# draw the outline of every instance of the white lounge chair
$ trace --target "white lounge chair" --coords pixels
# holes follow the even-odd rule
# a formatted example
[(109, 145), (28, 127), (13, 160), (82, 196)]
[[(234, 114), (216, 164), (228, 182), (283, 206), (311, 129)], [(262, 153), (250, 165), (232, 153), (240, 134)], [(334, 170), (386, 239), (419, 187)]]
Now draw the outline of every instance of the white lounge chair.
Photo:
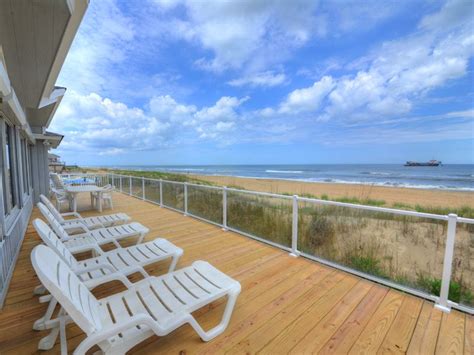
[[(98, 300), (63, 260), (48, 247), (39, 244), (32, 252), (31, 257), (33, 266), (41, 282), (61, 306), (57, 317), (48, 323), (51, 333), (40, 341), (39, 348), (45, 350), (51, 350), (59, 334), (62, 354), (67, 354), (66, 324), (71, 322), (75, 323), (88, 335), (75, 350), (74, 354), (83, 354), (95, 344), (106, 354), (125, 354), (129, 349), (153, 335), (164, 336), (185, 324), (189, 324), (204, 341), (208, 341), (220, 334), (226, 329), (241, 288), (239, 283), (218, 270), (205, 261), (196, 261), (189, 267), (158, 277), (150, 277), (131, 285), (127, 284), (128, 290)], [(216, 300), (227, 295), (227, 304), (220, 324), (205, 332), (191, 313)]]
[[(131, 219), (126, 213), (118, 213), (106, 215), (101, 215), (89, 217), (83, 217), (77, 212), (60, 213), (54, 206), (50, 200), (42, 194), (39, 196), (42, 203), (48, 208), (51, 213), (66, 230), (83, 229), (81, 225), (85, 225), (89, 230), (119, 225), (129, 222)], [(76, 218), (65, 219), (68, 217), (74, 217)]]
[(143, 240), (144, 237), (150, 230), (138, 222), (105, 228), (96, 229), (91, 231), (86, 229), (86, 233), (72, 235), (66, 231), (64, 227), (56, 220), (52, 214), (44, 204), (39, 202), (37, 206), (56, 234), (65, 244), (68, 249), (73, 253), (77, 253), (86, 250), (90, 250), (89, 246), (92, 244), (104, 245), (110, 243), (114, 244), (117, 248), (121, 245), (116, 241), (132, 237), (137, 237), (137, 244), (140, 244)]
[[(118, 280), (125, 284), (131, 284), (126, 276), (136, 273), (141, 273), (143, 277), (150, 277), (143, 267), (149, 265), (171, 258), (171, 262), (169, 267), (168, 272), (174, 271), (179, 260), (183, 253), (183, 250), (165, 239), (159, 238), (149, 242), (125, 248), (118, 248), (110, 251), (104, 252), (99, 248), (97, 244), (90, 246), (99, 256), (84, 260), (78, 261), (55, 234), (45, 222), (39, 219), (34, 219), (33, 225), (43, 242), (57, 254), (71, 269), (78, 277), (82, 281), (86, 282), (88, 287), (92, 288), (111, 281)], [(42, 297), (41, 302), (50, 302), (46, 314), (35, 322), (33, 329), (37, 330), (46, 329), (47, 323), (50, 319), (56, 306), (57, 302), (53, 299)], [(40, 286), (35, 288), (34, 294), (43, 294), (45, 290)]]

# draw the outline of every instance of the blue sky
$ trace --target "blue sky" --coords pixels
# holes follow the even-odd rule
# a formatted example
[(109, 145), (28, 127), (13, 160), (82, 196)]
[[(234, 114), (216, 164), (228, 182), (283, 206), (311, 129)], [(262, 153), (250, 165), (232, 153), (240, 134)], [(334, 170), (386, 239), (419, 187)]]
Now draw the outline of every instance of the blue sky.
[(66, 135), (57, 153), (69, 164), (92, 165), (187, 164), (400, 163), (406, 160), (440, 159), (447, 163), (474, 163), (474, 77), (473, 72), (474, 38), (474, 3), (469, 0), (429, 1), (354, 1), (258, 0), (222, 1), (150, 0), (132, 1), (92, 0), (57, 83), (68, 88), (50, 129)]

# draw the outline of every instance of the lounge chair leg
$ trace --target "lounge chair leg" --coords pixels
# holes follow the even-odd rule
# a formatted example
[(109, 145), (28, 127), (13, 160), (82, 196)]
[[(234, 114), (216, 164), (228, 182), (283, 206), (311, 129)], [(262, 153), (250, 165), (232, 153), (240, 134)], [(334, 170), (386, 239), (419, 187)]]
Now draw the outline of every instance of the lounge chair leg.
[(211, 340), (222, 333), (227, 327), (229, 323), (239, 292), (235, 292), (228, 294), (228, 300), (223, 315), (221, 322), (216, 326), (206, 332), (202, 328), (192, 316), (190, 324), (195, 330), (201, 338), (202, 340), (207, 342)]
[(59, 322), (60, 336), (61, 351), (61, 355), (67, 355), (67, 347), (66, 328), (66, 317), (61, 317)]
[(53, 314), (57, 304), (57, 300), (55, 299), (51, 299), (51, 300), (46, 311), (45, 315), (34, 322), (33, 329), (36, 330), (42, 330), (47, 329), (46, 324), (47, 321), (51, 320), (52, 314)]
[(59, 334), (60, 328), (56, 327), (51, 330), (51, 331), (49, 335), (43, 338), (39, 341), (38, 348), (40, 350), (51, 350), (54, 346), (56, 341)]
[[(61, 326), (59, 323), (59, 326), (57, 326), (53, 327), (49, 335), (41, 339), (39, 343), (38, 348), (40, 350), (49, 350), (53, 348), (61, 329), (60, 330)], [(60, 317), (64, 318), (65, 312), (62, 308), (61, 309), (58, 314), (59, 321), (61, 321)]]
[(35, 287), (33, 293), (36, 295), (41, 295), (45, 293), (46, 292), (46, 288), (42, 285), (39, 285)]
[(173, 255), (171, 263), (169, 267), (168, 273), (169, 273), (174, 271), (176, 267), (178, 262), (181, 255)]
[(145, 234), (144, 233), (140, 233), (140, 234), (137, 239), (137, 243), (136, 243), (137, 245), (142, 243), (145, 236)]

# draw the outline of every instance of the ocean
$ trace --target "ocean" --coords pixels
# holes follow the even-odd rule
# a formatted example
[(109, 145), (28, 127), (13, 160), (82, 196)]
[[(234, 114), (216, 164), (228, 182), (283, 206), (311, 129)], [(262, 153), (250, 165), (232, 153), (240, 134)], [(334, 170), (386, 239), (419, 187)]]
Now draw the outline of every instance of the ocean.
[(108, 168), (114, 168), (149, 171), (157, 171), (196, 174), (201, 175), (220, 175), (241, 177), (264, 178), (304, 181), (310, 182), (360, 184), (400, 187), (407, 187), (427, 189), (443, 189), (467, 191), (474, 191), (474, 165), (456, 165), (452, 164), (435, 167), (406, 167), (402, 165), (380, 164), (328, 164), (326, 165), (205, 165), (199, 166), (195, 165), (183, 166), (108, 166)]

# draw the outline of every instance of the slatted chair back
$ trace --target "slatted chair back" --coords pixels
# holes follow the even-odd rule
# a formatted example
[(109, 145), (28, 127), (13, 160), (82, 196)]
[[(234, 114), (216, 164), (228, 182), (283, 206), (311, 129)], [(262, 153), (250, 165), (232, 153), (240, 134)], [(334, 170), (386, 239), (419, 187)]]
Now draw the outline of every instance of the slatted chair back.
[(73, 269), (77, 268), (77, 261), (70, 251), (66, 248), (64, 244), (57, 236), (51, 228), (43, 221), (39, 219), (35, 219), (33, 222), (33, 226), (41, 238), (44, 243), (50, 248), (56, 252), (67, 265)]
[(57, 220), (61, 223), (61, 224), (65, 222), (64, 218), (62, 216), (55, 207), (52, 203), (47, 197), (42, 194), (40, 194), (40, 200), (48, 209), (55, 218)]
[(49, 210), (43, 203), (39, 202), (37, 206), (42, 214), (44, 216), (55, 233), (60, 239), (64, 239), (69, 237), (68, 233), (66, 231), (59, 221), (57, 220)]
[(42, 284), (61, 305), (74, 322), (88, 335), (103, 328), (100, 320), (99, 303), (95, 297), (62, 259), (50, 248), (43, 245), (38, 245), (32, 250), (31, 257), (32, 264)]

